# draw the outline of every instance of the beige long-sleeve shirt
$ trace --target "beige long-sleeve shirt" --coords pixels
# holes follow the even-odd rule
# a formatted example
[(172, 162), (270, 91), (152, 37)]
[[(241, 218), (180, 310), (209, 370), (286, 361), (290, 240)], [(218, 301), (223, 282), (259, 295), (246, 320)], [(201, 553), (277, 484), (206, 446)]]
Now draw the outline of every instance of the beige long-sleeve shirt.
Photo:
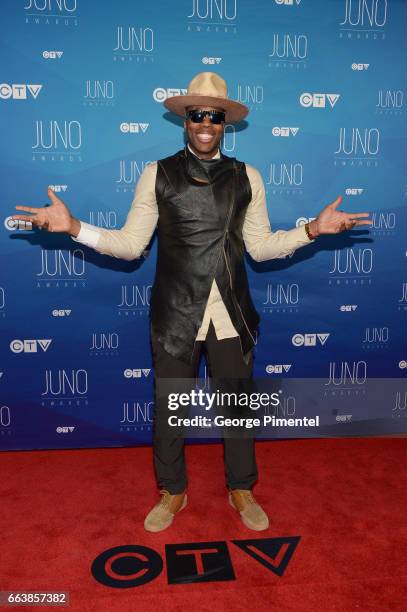
[[(137, 183), (133, 200), (124, 225), (119, 229), (106, 229), (80, 221), (81, 228), (77, 237), (72, 239), (88, 246), (103, 254), (127, 260), (132, 260), (141, 256), (156, 227), (158, 216), (158, 209), (155, 194), (155, 185), (157, 169), (157, 161), (146, 166)], [(242, 230), (245, 247), (255, 261), (292, 256), (297, 249), (312, 242), (306, 233), (304, 226), (297, 227), (290, 230), (279, 230), (272, 232), (268, 215), (264, 184), (260, 173), (251, 165), (245, 164), (252, 191), (252, 198), (247, 209)], [(218, 339), (236, 337), (238, 334), (232, 323), (215, 281), (213, 281), (202, 321), (195, 340), (205, 340), (211, 318)]]

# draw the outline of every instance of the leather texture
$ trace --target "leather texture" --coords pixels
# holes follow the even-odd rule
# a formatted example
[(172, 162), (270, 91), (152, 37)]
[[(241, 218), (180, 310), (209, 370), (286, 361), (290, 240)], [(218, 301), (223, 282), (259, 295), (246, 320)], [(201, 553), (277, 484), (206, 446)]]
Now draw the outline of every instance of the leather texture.
[(242, 352), (247, 360), (250, 356), (250, 350), (255, 343), (256, 331), (260, 319), (251, 299), (244, 260), (244, 247), (242, 228), (247, 207), (251, 199), (251, 188), (244, 163), (222, 154), (219, 160), (200, 160), (185, 147), (173, 155), (158, 161), (155, 190), (159, 214), (157, 227), (158, 237), (157, 268), (150, 301), (150, 312), (151, 324), (157, 339), (168, 353), (181, 360), (190, 363), (198, 330), (201, 324), (214, 277), (233, 324), (240, 337)]

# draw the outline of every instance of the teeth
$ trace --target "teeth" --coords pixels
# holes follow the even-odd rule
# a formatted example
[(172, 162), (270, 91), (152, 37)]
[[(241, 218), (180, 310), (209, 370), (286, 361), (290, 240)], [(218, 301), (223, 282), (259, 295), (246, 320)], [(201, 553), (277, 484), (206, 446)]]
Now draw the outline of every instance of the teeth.
[(202, 142), (208, 142), (212, 139), (214, 137), (208, 134), (197, 134), (197, 138)]

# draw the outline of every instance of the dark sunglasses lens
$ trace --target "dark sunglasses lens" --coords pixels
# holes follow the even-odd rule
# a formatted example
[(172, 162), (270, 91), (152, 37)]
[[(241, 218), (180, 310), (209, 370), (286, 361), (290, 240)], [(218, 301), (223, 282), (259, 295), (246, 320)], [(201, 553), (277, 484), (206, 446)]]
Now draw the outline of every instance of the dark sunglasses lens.
[(198, 123), (202, 122), (204, 117), (204, 113), (200, 111), (188, 111), (188, 116), (194, 123)]
[(207, 111), (191, 110), (187, 112), (187, 117), (193, 121), (191, 122), (197, 123), (201, 123), (206, 115), (208, 115), (210, 120), (212, 124), (218, 124), (222, 123), (225, 119), (225, 112), (215, 111)]
[(214, 112), (209, 115), (209, 116), (213, 124), (220, 124), (225, 118), (225, 114), (222, 112)]

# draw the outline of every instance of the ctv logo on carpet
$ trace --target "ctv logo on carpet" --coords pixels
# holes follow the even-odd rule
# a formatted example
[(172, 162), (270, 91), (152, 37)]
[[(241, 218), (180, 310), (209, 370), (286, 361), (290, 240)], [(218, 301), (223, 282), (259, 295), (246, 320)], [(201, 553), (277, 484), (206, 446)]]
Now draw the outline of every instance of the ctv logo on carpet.
[(34, 100), (37, 98), (43, 86), (44, 85), (32, 84), (12, 84), (0, 83), (0, 98), (5, 100), (8, 99), (22, 100), (26, 100), (28, 96), (27, 93), (28, 91)]
[[(227, 542), (223, 541), (202, 542), (166, 544), (165, 550), (168, 584), (185, 584), (236, 580)], [(161, 574), (163, 567), (163, 560), (160, 554), (150, 547), (138, 545), (125, 545), (108, 549), (96, 557), (91, 566), (91, 574), (101, 584), (115, 588), (130, 588), (149, 583)], [(239, 540), (232, 540), (233, 544), (264, 567), (278, 576), (282, 577), (300, 540), (300, 535), (274, 538)]]

